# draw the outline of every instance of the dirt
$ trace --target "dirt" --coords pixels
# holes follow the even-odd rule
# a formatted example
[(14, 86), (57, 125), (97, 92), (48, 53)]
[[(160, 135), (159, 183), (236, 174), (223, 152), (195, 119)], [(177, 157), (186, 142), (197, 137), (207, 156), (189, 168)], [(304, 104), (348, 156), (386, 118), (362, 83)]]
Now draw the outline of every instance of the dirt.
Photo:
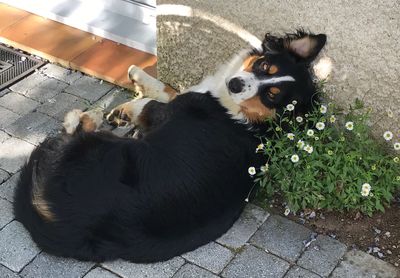
[[(350, 248), (354, 247), (366, 252), (391, 264), (400, 269), (400, 193), (390, 207), (386, 209), (384, 213), (376, 213), (371, 217), (355, 212), (345, 212), (311, 211), (304, 211), (293, 215), (291, 212), (287, 217), (310, 228), (318, 233), (327, 235), (347, 244)], [(285, 215), (285, 205), (277, 200), (275, 200), (273, 205), (269, 208), (272, 212)]]

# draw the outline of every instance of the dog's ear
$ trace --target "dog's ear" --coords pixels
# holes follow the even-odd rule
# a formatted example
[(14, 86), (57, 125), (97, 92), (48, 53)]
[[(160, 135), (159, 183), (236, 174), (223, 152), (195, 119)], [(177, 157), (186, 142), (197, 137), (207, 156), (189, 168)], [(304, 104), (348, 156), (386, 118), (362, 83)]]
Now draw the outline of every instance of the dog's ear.
[(267, 33), (263, 42), (263, 51), (272, 50), (279, 51), (286, 50), (295, 57), (297, 61), (309, 64), (314, 60), (324, 46), (327, 38), (325, 34), (320, 34), (316, 35), (309, 33), (303, 31), (303, 30), (299, 30), (293, 34), (287, 34), (284, 38), (279, 38), (271, 35)]

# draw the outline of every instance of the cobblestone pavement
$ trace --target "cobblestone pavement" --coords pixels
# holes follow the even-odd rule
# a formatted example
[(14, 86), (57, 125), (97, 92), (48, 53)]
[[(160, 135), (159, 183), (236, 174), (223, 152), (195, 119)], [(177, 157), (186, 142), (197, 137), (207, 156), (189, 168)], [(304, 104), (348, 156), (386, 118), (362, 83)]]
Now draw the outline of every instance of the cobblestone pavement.
[[(349, 250), (347, 246), (332, 238), (314, 233), (305, 227), (280, 216), (271, 215), (262, 209), (251, 204), (247, 206), (241, 217), (227, 233), (217, 240), (188, 253), (165, 262), (153, 264), (134, 264), (122, 260), (100, 264), (53, 257), (38, 249), (20, 223), (14, 220), (12, 210), (13, 194), (20, 168), (33, 148), (47, 136), (60, 130), (63, 114), (73, 108), (86, 109), (93, 106), (109, 108), (130, 98), (130, 93), (112, 85), (49, 63), (38, 71), (7, 89), (0, 92), (0, 258), (0, 277), (12, 278), (17, 277), (60, 277), (64, 278), (73, 277), (100, 278), (127, 277), (275, 277), (396, 277), (397, 273), (394, 267), (363, 252), (356, 250)], [(123, 136), (127, 129), (117, 129), (112, 131)]]

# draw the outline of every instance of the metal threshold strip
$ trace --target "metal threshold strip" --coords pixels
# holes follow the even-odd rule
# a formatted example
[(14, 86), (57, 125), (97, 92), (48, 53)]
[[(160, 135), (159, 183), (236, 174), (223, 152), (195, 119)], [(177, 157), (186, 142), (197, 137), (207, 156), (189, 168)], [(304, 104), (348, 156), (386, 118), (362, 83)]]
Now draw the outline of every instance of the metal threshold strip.
[(46, 62), (40, 60), (24, 54), (17, 51), (13, 49), (0, 45), (0, 91), (18, 81), (22, 78), (29, 74), (33, 71), (46, 63)]

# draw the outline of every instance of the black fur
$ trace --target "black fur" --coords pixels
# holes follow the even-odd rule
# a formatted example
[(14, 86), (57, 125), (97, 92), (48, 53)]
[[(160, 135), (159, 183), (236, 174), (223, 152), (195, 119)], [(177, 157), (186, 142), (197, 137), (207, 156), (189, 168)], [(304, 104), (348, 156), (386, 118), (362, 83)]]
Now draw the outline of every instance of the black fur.
[[(209, 94), (188, 93), (179, 96), (168, 104), (150, 103), (142, 121), (146, 123), (144, 136), (139, 140), (118, 137), (106, 132), (88, 133), (80, 132), (72, 136), (64, 135), (47, 139), (34, 150), (27, 164), (23, 167), (17, 187), (14, 206), (16, 218), (28, 229), (36, 243), (45, 251), (56, 255), (98, 262), (120, 258), (136, 262), (153, 262), (165, 260), (196, 248), (217, 238), (229, 229), (240, 214), (253, 184), (252, 179), (247, 172), (248, 166), (260, 166), (265, 162), (254, 151), (259, 141), (247, 125), (234, 121), (216, 99)], [(296, 97), (303, 101), (304, 110), (310, 107), (310, 94), (315, 91), (308, 76), (296, 82), (300, 90), (287, 89), (284, 98), (272, 105), (277, 108), (281, 108), (291, 101), (295, 94), (303, 94)], [(46, 220), (40, 215), (32, 204), (33, 186), (50, 209), (52, 217)]]

